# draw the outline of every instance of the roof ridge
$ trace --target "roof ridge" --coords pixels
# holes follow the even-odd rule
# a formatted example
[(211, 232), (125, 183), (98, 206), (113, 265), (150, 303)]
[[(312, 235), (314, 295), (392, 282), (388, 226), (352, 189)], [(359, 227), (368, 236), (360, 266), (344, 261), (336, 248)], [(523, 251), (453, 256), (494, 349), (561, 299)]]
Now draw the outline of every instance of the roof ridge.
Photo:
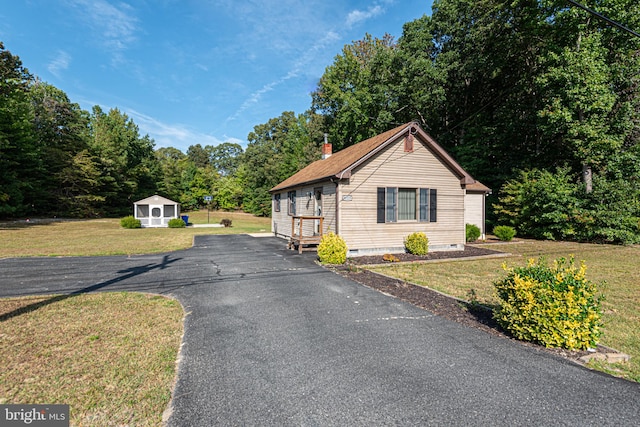
[(314, 183), (330, 179), (340, 179), (349, 177), (352, 169), (376, 153), (383, 147), (403, 134), (406, 130), (410, 130), (414, 135), (413, 128), (417, 128), (415, 133), (419, 133), (424, 141), (440, 160), (459, 176), (462, 185), (470, 185), (478, 182), (467, 172), (428, 134), (424, 131), (416, 121), (411, 121), (352, 145), (341, 150), (324, 159), (317, 160), (302, 169), (272, 188), (270, 192), (279, 191), (297, 186)]

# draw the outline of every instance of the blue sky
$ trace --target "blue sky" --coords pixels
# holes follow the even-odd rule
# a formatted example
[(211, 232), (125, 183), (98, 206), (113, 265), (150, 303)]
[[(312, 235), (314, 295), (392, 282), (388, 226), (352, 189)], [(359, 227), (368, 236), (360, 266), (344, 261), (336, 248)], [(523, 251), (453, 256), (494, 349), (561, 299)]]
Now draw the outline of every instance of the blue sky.
[(156, 148), (172, 146), (185, 152), (191, 144), (214, 145), (225, 142), (235, 142), (245, 146), (248, 133), (256, 126), (287, 111), (302, 113), (310, 107), (310, 95), (325, 69), (341, 51), (344, 45), (363, 38), (366, 32), (380, 38), (386, 33), (400, 38), (404, 23), (431, 13), (431, 0), (376, 0), (372, 1), (338, 0), (135, 0), (117, 1), (95, 0), (14, 0), (5, 2), (0, 10), (0, 38), (11, 53), (19, 57), (32, 74), (66, 92), (72, 101), (89, 111), (93, 105), (100, 105), (103, 109), (118, 108), (134, 120), (142, 135), (148, 134), (156, 141)]

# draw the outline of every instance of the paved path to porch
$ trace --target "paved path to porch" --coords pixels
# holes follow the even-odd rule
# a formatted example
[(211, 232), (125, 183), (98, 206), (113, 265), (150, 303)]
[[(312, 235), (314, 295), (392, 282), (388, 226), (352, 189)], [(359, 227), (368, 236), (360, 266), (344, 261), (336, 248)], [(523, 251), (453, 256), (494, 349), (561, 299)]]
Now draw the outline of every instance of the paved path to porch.
[(563, 359), (475, 329), (469, 329), (335, 275), (314, 263), (314, 254), (285, 250), (285, 241), (271, 237), (253, 237), (246, 235), (199, 236), (191, 249), (165, 254), (125, 257), (0, 259), (0, 296), (106, 291), (139, 291), (171, 295), (180, 300), (187, 312), (178, 378), (167, 424), (174, 426), (251, 425), (370, 425), (638, 425), (640, 418), (640, 385), (582, 368)]

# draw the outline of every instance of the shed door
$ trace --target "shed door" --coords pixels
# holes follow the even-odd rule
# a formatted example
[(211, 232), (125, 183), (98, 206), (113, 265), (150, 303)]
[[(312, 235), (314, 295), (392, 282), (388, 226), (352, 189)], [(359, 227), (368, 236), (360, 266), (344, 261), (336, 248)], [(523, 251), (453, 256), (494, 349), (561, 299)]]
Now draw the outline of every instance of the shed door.
[(150, 226), (154, 227), (158, 227), (163, 225), (163, 206), (161, 205), (150, 205), (150, 219), (151, 221)]

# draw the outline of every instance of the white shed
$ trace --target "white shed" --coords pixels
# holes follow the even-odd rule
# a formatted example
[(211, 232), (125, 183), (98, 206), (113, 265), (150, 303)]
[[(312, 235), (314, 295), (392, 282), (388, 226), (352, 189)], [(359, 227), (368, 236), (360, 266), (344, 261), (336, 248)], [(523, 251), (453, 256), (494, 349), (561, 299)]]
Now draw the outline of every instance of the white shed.
[(168, 227), (168, 223), (171, 219), (180, 217), (180, 207), (179, 203), (173, 201), (158, 195), (156, 195), (140, 200), (134, 203), (134, 217), (140, 220), (142, 227)]

